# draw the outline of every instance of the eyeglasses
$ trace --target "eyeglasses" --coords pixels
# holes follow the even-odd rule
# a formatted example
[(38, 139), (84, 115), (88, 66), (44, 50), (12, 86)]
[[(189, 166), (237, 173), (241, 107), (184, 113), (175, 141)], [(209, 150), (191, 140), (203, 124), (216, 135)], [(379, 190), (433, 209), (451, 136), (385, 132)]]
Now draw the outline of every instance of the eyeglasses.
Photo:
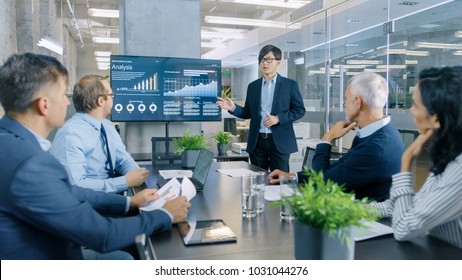
[(111, 93), (106, 95), (109, 96), (113, 98), (117, 97), (116, 96), (116, 94), (115, 93)]
[(260, 63), (267, 62), (267, 63), (271, 63), (275, 60), (279, 60), (273, 57), (264, 57), (260, 59)]

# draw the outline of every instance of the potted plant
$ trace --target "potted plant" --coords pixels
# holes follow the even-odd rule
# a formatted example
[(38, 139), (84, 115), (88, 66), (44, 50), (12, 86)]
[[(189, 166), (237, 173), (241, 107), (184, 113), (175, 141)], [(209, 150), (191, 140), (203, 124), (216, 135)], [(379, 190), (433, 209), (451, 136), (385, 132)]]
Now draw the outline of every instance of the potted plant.
[(219, 131), (210, 138), (215, 141), (217, 144), (218, 153), (221, 154), (226, 154), (228, 149), (228, 144), (231, 139), (235, 137), (235, 136), (228, 132), (220, 131)]
[(357, 226), (362, 227), (362, 221), (374, 221), (379, 218), (372, 209), (366, 206), (370, 202), (366, 199), (356, 200), (353, 193), (347, 193), (343, 191), (343, 187), (330, 180), (325, 181), (322, 172), (317, 172), (311, 169), (304, 172), (308, 172), (309, 180), (299, 186), (299, 192), (289, 196), (284, 196), (275, 204), (279, 205), (284, 204), (291, 206), (295, 218), (294, 229), (294, 237), (295, 259), (353, 259), (354, 253), (354, 240), (351, 234), (353, 226)]
[(196, 134), (191, 134), (189, 128), (182, 137), (174, 138), (173, 140), (174, 148), (176, 153), (181, 154), (182, 162), (182, 167), (190, 168), (194, 167), (199, 153), (199, 149), (207, 148), (206, 139), (202, 135)]

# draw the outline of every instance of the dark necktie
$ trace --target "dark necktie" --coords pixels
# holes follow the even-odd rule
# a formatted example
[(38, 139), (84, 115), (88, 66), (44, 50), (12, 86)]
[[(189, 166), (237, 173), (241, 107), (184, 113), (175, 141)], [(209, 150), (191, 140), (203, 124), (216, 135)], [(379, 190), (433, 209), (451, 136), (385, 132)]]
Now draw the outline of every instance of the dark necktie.
[(107, 135), (103, 125), (101, 125), (101, 132), (104, 142), (104, 146), (105, 144), (107, 154), (107, 158), (109, 165), (110, 171), (109, 169), (109, 174), (111, 178), (115, 177), (114, 174), (115, 176), (113, 165), (111, 156), (108, 143)]

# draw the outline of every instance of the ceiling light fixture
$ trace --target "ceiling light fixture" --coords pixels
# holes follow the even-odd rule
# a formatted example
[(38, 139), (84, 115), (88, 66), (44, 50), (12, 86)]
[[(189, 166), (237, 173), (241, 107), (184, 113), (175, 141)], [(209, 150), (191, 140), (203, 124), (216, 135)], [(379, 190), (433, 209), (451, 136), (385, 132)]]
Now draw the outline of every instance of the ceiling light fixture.
[(63, 47), (54, 42), (50, 41), (49, 39), (41, 38), (37, 44), (38, 46), (43, 47), (52, 51), (60, 55), (63, 55)]
[(244, 39), (246, 38), (246, 34), (240, 33), (233, 33), (217, 32), (205, 31), (201, 31), (201, 38), (204, 39), (211, 39), (215, 38), (226, 39)]
[(455, 36), (458, 37), (462, 38), (462, 31), (457, 31), (456, 33), (455, 31)]
[(376, 65), (377, 69), (405, 69), (406, 67), (406, 65)]
[(421, 42), (416, 42), (416, 47), (421, 48), (430, 48), (445, 49), (458, 50), (462, 50), (462, 43), (451, 44), (443, 43), (422, 42)]
[(380, 60), (347, 60), (346, 63), (349, 64), (363, 65), (366, 64), (375, 65), (380, 64), (383, 62)]
[(95, 56), (102, 57), (109, 57), (111, 55), (111, 51), (96, 51), (94, 52)]
[(297, 9), (313, 1), (292, 0), (278, 0), (280, 1), (270, 0), (229, 0), (228, 2), (243, 4), (258, 5), (276, 7), (295, 9)]
[(399, 3), (398, 4), (398, 5), (402, 5), (409, 6), (417, 5), (418, 3), (419, 2), (404, 1)]
[(119, 18), (119, 10), (103, 9), (99, 9), (92, 8), (88, 9), (88, 15), (95, 17), (102, 17), (115, 18)]
[(108, 57), (96, 57), (95, 60), (97, 62), (110, 63), (110, 58)]
[(290, 23), (274, 21), (270, 20), (252, 19), (241, 18), (229, 17), (207, 16), (205, 16), (203, 20), (207, 23), (221, 24), (232, 25), (241, 25), (246, 26), (265, 27), (282, 28), (293, 29), (301, 29), (301, 23), (296, 23), (290, 24)]
[(418, 64), (418, 60), (405, 60), (405, 64), (408, 65), (417, 65)]
[(457, 50), (459, 51), (454, 51), (453, 54), (454, 55), (462, 56), (462, 50)]
[(119, 44), (119, 38), (103, 37), (93, 37), (92, 39), (94, 43), (104, 43), (115, 44)]
[(388, 49), (390, 50), (385, 50), (385, 54), (402, 54), (412, 56), (429, 56), (431, 52), (427, 51), (415, 51), (403, 49)]

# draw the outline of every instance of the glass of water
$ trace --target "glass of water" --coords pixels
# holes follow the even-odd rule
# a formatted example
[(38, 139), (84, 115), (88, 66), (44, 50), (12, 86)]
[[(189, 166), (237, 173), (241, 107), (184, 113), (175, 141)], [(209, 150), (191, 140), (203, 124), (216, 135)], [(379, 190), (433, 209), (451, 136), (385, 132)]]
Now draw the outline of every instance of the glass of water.
[(245, 218), (252, 218), (256, 216), (257, 198), (257, 193), (255, 190), (256, 183), (255, 185), (256, 176), (253, 174), (244, 174), (241, 178), (241, 186), (242, 216)]
[[(285, 196), (290, 196), (296, 193), (298, 188), (298, 184), (295, 175), (289, 175), (287, 176), (281, 176), (280, 179), (280, 187), (281, 199)], [(280, 216), (281, 220), (288, 221), (290, 221), (294, 219), (292, 208), (289, 205), (285, 204), (281, 204), (280, 209)]]
[(255, 173), (256, 178), (255, 183), (256, 181), (255, 190), (257, 194), (257, 203), (256, 210), (257, 214), (263, 213), (265, 209), (265, 201), (264, 197), (265, 193), (265, 185), (267, 174), (267, 173), (263, 171), (260, 171)]

